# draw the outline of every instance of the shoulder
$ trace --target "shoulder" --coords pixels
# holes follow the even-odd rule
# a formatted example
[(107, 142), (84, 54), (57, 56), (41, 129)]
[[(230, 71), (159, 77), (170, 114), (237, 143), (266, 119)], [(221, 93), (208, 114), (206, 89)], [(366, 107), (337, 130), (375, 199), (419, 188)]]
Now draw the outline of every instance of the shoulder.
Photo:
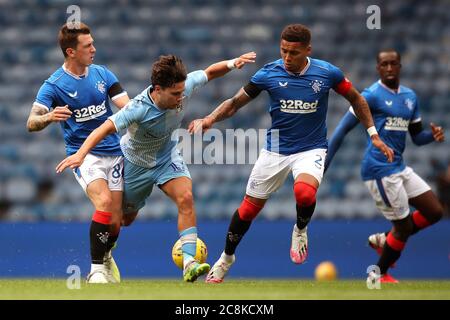
[(45, 82), (45, 83), (50, 84), (52, 85), (57, 83), (59, 81), (63, 79), (66, 74), (65, 73), (62, 67), (60, 67), (51, 75), (50, 76)]
[(315, 68), (330, 72), (331, 72), (339, 68), (331, 63), (324, 60), (313, 58), (310, 57), (310, 66), (311, 68)]
[(414, 90), (406, 86), (400, 85), (400, 92), (401, 92), (408, 95), (413, 96), (415, 98), (416, 98), (416, 94)]
[(281, 73), (285, 73), (285, 72), (282, 59), (280, 59), (266, 64), (260, 69), (256, 72), (252, 78), (252, 81), (261, 81), (266, 78), (267, 78), (272, 75), (275, 75)]
[(90, 73), (99, 74), (103, 76), (107, 74), (109, 72), (111, 72), (106, 66), (102, 65), (91, 64), (88, 68)]

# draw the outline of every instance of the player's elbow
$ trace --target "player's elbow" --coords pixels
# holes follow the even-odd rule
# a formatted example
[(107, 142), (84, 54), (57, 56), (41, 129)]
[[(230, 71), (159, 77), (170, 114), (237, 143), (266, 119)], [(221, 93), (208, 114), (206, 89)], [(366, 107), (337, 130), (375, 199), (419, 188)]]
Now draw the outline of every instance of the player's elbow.
[(32, 119), (28, 119), (26, 124), (27, 130), (28, 132), (32, 132), (37, 131), (37, 130), (33, 124), (34, 123), (30, 120)]

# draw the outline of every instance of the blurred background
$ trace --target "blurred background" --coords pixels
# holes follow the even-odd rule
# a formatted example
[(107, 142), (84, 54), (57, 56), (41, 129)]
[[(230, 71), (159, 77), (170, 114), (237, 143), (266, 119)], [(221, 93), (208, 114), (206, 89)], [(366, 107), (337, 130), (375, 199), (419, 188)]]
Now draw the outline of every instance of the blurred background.
[[(27, 133), (26, 121), (39, 87), (63, 62), (63, 56), (57, 42), (58, 30), (68, 17), (67, 6), (74, 4), (81, 8), (81, 20), (90, 26), (97, 51), (94, 63), (107, 65), (117, 76), (131, 98), (149, 85), (151, 64), (162, 54), (175, 54), (181, 57), (190, 71), (205, 68), (213, 62), (236, 57), (248, 51), (257, 51), (257, 62), (212, 82), (194, 95), (188, 104), (184, 127), (193, 119), (206, 115), (222, 101), (232, 96), (264, 64), (279, 58), (279, 40), (281, 31), (288, 23), (303, 23), (312, 30), (313, 57), (326, 60), (340, 67), (360, 92), (378, 79), (375, 68), (377, 50), (385, 48), (396, 48), (402, 55), (402, 84), (411, 87), (418, 95), (424, 126), (432, 121), (446, 128), (448, 136), (450, 124), (450, 1), (404, 1), (400, 2), (349, 0), (336, 2), (327, 0), (305, 1), (274, 0), (228, 1), (185, 0), (179, 1), (157, 0), (108, 1), (104, 0), (69, 1), (47, 0), (0, 1), (0, 222), (0, 245), (11, 255), (0, 256), (0, 276), (31, 275), (60, 275), (65, 272), (59, 264), (48, 269), (28, 267), (24, 271), (17, 259), (30, 259), (24, 252), (47, 254), (40, 257), (42, 266), (65, 255), (63, 261), (79, 261), (88, 265), (88, 247), (75, 247), (74, 242), (86, 246), (88, 223), (94, 209), (70, 171), (57, 175), (54, 168), (65, 156), (60, 126), (54, 123), (39, 133)], [(316, 226), (318, 249), (321, 243), (343, 245), (342, 253), (354, 252), (351, 262), (370, 253), (364, 242), (370, 233), (388, 230), (389, 224), (378, 211), (360, 177), (360, 165), (366, 142), (365, 131), (359, 128), (348, 135), (319, 189), (318, 202), (311, 229)], [(229, 219), (242, 200), (252, 165), (190, 165), (198, 218), (214, 260), (220, 253)], [(121, 242), (123, 255), (140, 252), (133, 244), (147, 236), (164, 237), (166, 228), (172, 233), (164, 243), (173, 244), (176, 239), (176, 206), (156, 188), (141, 212), (135, 230), (129, 229)], [(428, 182), (446, 206), (448, 215), (450, 172), (449, 166), (450, 150), (447, 136), (446, 143), (417, 147), (409, 139), (405, 154), (406, 163)], [(295, 205), (291, 176), (279, 191), (273, 195), (255, 223), (260, 225), (261, 238), (276, 239), (283, 237), (283, 261), (287, 260), (291, 229), (295, 218)], [(428, 242), (427, 253), (433, 254), (441, 269), (435, 276), (450, 277), (450, 225), (447, 219), (417, 237), (417, 247)], [(219, 124), (218, 128), (266, 129), (271, 125), (267, 107), (267, 94), (263, 93), (234, 117)], [(347, 101), (331, 91), (327, 123), (329, 137), (340, 118), (348, 109)], [(43, 244), (41, 252), (29, 247), (30, 242), (50, 244), (57, 237), (63, 243), (67, 232), (75, 232), (69, 249), (49, 251)], [(381, 8), (381, 29), (370, 30), (366, 27), (367, 7), (375, 3)], [(337, 248), (324, 247), (323, 254), (311, 258), (311, 265), (334, 254), (336, 259), (344, 259)], [(135, 276), (159, 275), (168, 276), (162, 264), (160, 273), (135, 261), (147, 273), (129, 272)], [(359, 265), (358, 270), (344, 268), (343, 274), (350, 277), (366, 271)], [(409, 276), (434, 276), (419, 268)], [(420, 256), (412, 254), (410, 268), (414, 268)], [(286, 276), (297, 276), (297, 271), (286, 271)], [(375, 256), (367, 256), (367, 262), (376, 262)], [(245, 267), (235, 275), (245, 275)]]

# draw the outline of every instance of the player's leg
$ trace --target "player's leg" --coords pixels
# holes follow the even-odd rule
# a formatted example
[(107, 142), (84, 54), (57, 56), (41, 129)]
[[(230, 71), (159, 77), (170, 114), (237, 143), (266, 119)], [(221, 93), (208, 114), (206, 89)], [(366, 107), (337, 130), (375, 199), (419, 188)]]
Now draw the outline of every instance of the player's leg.
[(88, 282), (95, 283), (99, 282), (103, 283), (102, 278), (105, 277), (109, 283), (107, 271), (103, 261), (108, 250), (108, 240), (111, 233), (112, 205), (112, 194), (108, 187), (107, 181), (103, 179), (97, 179), (87, 185), (86, 193), (93, 204), (95, 209), (90, 226), (90, 242), (91, 258), (92, 262), (90, 275), (88, 277)]
[(144, 168), (133, 164), (125, 158), (124, 161), (124, 189), (122, 205), (122, 209), (123, 213), (121, 223), (122, 226), (128, 226), (132, 224), (136, 218), (140, 209), (144, 207), (146, 200), (150, 195), (156, 182), (157, 170), (150, 168)]
[(414, 234), (423, 229), (439, 221), (442, 217), (444, 213), (444, 210), (440, 202), (427, 183), (415, 173), (411, 168), (407, 167), (405, 181), (405, 188), (408, 194), (409, 202), (416, 210), (416, 211), (412, 213), (412, 220), (414, 225), (412, 233)]
[(178, 228), (180, 239), (182, 245), (183, 261), (183, 277), (185, 281), (192, 282), (196, 280), (200, 276), (206, 273), (210, 270), (209, 264), (199, 262), (195, 260), (197, 241), (197, 234), (196, 219), (192, 189), (192, 182), (190, 177), (180, 176), (163, 183), (160, 186), (166, 195), (174, 201), (178, 209)]
[[(409, 204), (417, 210), (411, 214), (413, 226), (412, 235), (425, 228), (439, 221), (443, 215), (443, 208), (439, 201), (426, 182), (423, 180), (408, 167), (402, 173), (404, 177), (404, 187), (407, 193), (409, 200)], [(380, 255), (389, 232), (387, 232), (374, 234), (369, 237), (369, 245), (376, 250)]]
[(279, 189), (289, 173), (289, 160), (288, 156), (284, 156), (264, 150), (262, 150), (249, 178), (245, 196), (239, 208), (234, 212), (226, 235), (225, 248), (220, 257), (214, 265), (207, 276), (206, 282), (211, 283), (221, 283), (235, 260), (235, 253), (236, 249), (243, 237), (249, 229), (252, 222), (265, 205), (265, 203), (272, 193)]
[[(111, 233), (111, 223), (113, 215), (119, 220), (120, 209), (114, 209), (121, 206), (114, 206), (108, 173), (112, 163), (121, 164), (121, 157), (99, 157), (88, 153), (82, 165), (74, 170), (74, 175), (93, 204), (95, 209), (92, 219), (90, 230), (91, 262), (91, 271), (88, 277), (89, 282), (94, 283), (106, 283), (110, 281), (107, 278), (107, 273), (103, 262), (107, 248), (108, 239)], [(123, 181), (121, 176), (114, 180), (115, 187), (121, 199)], [(121, 174), (121, 166), (119, 171)]]
[(292, 234), (290, 254), (291, 259), (294, 263), (299, 264), (303, 263), (306, 259), (308, 254), (308, 249), (307, 226), (310, 221), (316, 206), (316, 196), (317, 190), (322, 180), (324, 167), (324, 161), (326, 157), (326, 149), (316, 149), (309, 151), (299, 153), (291, 156), (292, 160), (292, 169), (295, 181), (294, 184), (294, 193), (296, 201), (296, 205), (297, 219), (294, 225)]
[(375, 201), (377, 206), (386, 218), (391, 221), (393, 227), (386, 237), (380, 257), (376, 265), (380, 268), (381, 282), (398, 282), (386, 273), (390, 267), (399, 259), (408, 239), (411, 234), (413, 229), (413, 225), (410, 213), (407, 193), (404, 187), (402, 174), (398, 173), (381, 179), (366, 181), (366, 185)]

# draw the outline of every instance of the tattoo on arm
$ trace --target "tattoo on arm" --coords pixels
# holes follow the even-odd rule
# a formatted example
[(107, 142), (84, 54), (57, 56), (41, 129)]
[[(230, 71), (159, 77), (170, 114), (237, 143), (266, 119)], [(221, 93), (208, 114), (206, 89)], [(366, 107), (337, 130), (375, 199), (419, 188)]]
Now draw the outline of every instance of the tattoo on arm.
[(373, 119), (370, 110), (369, 106), (367, 102), (364, 98), (356, 89), (352, 88), (344, 97), (352, 104), (354, 110), (357, 117), (364, 126), (368, 128), (374, 125)]
[(233, 97), (224, 101), (208, 116), (212, 118), (214, 122), (218, 122), (228, 118), (232, 116), (242, 107), (252, 100), (244, 91), (242, 87), (237, 94)]
[(51, 121), (48, 110), (44, 108), (39, 106), (33, 105), (27, 123), (28, 132), (39, 131), (43, 129), (51, 123)]

